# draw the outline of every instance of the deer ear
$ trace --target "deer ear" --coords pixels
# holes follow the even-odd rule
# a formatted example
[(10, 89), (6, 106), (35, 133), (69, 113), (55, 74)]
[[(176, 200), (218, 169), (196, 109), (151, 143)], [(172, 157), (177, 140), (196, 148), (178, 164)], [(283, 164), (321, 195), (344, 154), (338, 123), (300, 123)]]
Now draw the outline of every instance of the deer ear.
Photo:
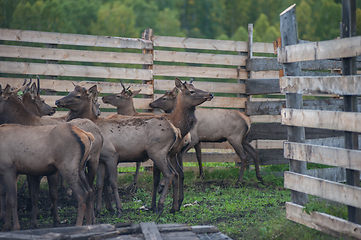
[(97, 85), (94, 85), (87, 90), (87, 94), (90, 94), (94, 95), (98, 92), (97, 89)]
[(35, 81), (31, 86), (30, 89), (30, 94), (33, 96), (35, 96), (37, 92), (37, 89)]
[(175, 85), (179, 90), (183, 91), (185, 88), (185, 86), (178, 77), (175, 77)]
[(134, 91), (132, 91), (132, 96), (134, 96), (138, 95), (141, 91), (141, 89)]
[(173, 97), (177, 96), (177, 88), (173, 88), (168, 94), (169, 96), (173, 96)]

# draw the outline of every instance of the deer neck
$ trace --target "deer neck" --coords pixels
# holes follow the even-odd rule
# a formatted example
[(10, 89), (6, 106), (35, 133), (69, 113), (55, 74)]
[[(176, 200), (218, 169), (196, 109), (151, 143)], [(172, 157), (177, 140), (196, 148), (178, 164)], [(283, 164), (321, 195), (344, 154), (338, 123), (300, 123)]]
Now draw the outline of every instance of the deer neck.
[(88, 104), (88, 105), (83, 108), (82, 108), (79, 110), (78, 111), (70, 110), (66, 118), (67, 123), (68, 122), (74, 119), (79, 118), (85, 118), (89, 119), (94, 122), (99, 118), (93, 113), (91, 104)]
[(194, 126), (197, 120), (195, 116), (195, 108), (194, 106), (190, 107), (185, 106), (179, 98), (177, 102), (176, 107), (173, 111), (169, 116), (169, 120), (173, 123), (174, 126), (180, 129), (182, 137), (183, 137), (188, 134), (188, 133)]
[(35, 115), (26, 108), (21, 102), (17, 100), (13, 101), (14, 100), (9, 99), (8, 103), (5, 107), (4, 110), (4, 114), (1, 114), (0, 120), (0, 124), (5, 123), (15, 123), (25, 125), (42, 125), (41, 118)]
[(139, 115), (139, 114), (134, 107), (134, 104), (132, 100), (132, 103), (127, 105), (126, 107), (117, 107), (117, 113), (123, 115), (130, 116), (134, 116)]

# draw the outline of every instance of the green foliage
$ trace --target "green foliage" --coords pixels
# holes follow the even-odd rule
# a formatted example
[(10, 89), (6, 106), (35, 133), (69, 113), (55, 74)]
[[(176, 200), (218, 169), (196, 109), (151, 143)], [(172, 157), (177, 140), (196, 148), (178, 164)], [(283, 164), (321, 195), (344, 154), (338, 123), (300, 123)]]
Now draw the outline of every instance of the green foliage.
[[(102, 35), (139, 38), (146, 28), (152, 28), (155, 35), (174, 36), (247, 41), (247, 23), (254, 23), (254, 42), (273, 42), (279, 35), (279, 14), (293, 3), (297, 4), (296, 8), (299, 34), (300, 39), (315, 41), (332, 39), (339, 36), (339, 23), (341, 19), (341, 2), (334, 0), (286, 0), (282, 1), (266, 0), (249, 1), (245, 0), (163, 0), (80, 0), (76, 1), (70, 0), (1, 0), (0, 6), (3, 11), (0, 12), (0, 27), (8, 28), (86, 34), (97, 34)], [(357, 34), (361, 34), (361, 12), (360, 7), (361, 1), (357, 0)]]
[(306, 207), (302, 210), (308, 214), (310, 214), (314, 211), (326, 213), (347, 220), (348, 216), (347, 210), (347, 206), (339, 203), (333, 202), (318, 198), (313, 197), (311, 201), (304, 206)]

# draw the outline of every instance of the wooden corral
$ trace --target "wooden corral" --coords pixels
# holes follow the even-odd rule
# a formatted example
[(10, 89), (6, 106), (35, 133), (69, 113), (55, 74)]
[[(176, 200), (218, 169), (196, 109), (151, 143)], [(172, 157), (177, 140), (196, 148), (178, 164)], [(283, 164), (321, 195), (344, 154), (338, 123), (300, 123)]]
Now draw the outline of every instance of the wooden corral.
[[(356, 72), (356, 58), (360, 53), (360, 45), (361, 37), (355, 37), (355, 1), (342, 1), (343, 17), (341, 32), (343, 38), (314, 43), (297, 43), (297, 29), (294, 5), (285, 10), (280, 16), (282, 47), (278, 47), (278, 61), (283, 64), (285, 76), (281, 77), (279, 82), (281, 91), (286, 94), (286, 108), (281, 110), (282, 124), (288, 126), (288, 141), (284, 143), (284, 157), (290, 160), (290, 171), (284, 173), (284, 181), (285, 187), (291, 189), (291, 202), (286, 203), (286, 217), (291, 220), (330, 234), (352, 237), (361, 239), (361, 216), (360, 212), (361, 204), (359, 200), (361, 196), (360, 179), (360, 165), (361, 153), (358, 142), (358, 134), (361, 130), (358, 124), (361, 120), (361, 115), (358, 111), (358, 101), (357, 96), (361, 94), (360, 84), (361, 78)], [(312, 61), (324, 59), (337, 59), (342, 58), (342, 70), (343, 76), (301, 76), (298, 61)], [(348, 221), (325, 213), (313, 212), (307, 215), (303, 205), (308, 202), (308, 194), (343, 204), (348, 205)], [(309, 143), (305, 143), (305, 128), (328, 129), (343, 132), (344, 138), (344, 148), (335, 147), (331, 144), (324, 146)], [(343, 109), (330, 109), (314, 110), (306, 109), (302, 96), (315, 93), (322, 94), (334, 94), (341, 95)], [(314, 163), (346, 168), (346, 184), (307, 175), (306, 163)]]
[(211, 225), (197, 226), (191, 226), (184, 224), (156, 224), (153, 222), (146, 222), (141, 224), (121, 223), (113, 225), (109, 224), (101, 224), (88, 226), (74, 227), (66, 227), (45, 229), (27, 230), (16, 231), (4, 233), (0, 233), (0, 239), (37, 239), (60, 240), (64, 240), (71, 239), (76, 240), (90, 239), (127, 240), (170, 240), (174, 239), (181, 240), (201, 240), (205, 239), (212, 240), (230, 240), (232, 239), (222, 233), (215, 227)]
[[(253, 124), (247, 140), (258, 150), (261, 165), (280, 164), (289, 163), (282, 154), (283, 143), (287, 138), (287, 127), (281, 124), (281, 109), (285, 107), (284, 95), (280, 92), (279, 77), (282, 64), (277, 62), (274, 45), (270, 43), (252, 42), (253, 25), (249, 24), (249, 41), (230, 41), (159, 36), (152, 36), (152, 29), (147, 29), (139, 39), (115, 37), (43, 32), (7, 29), (0, 29), (0, 84), (4, 87), (7, 83), (15, 87), (21, 86), (25, 78), (40, 76), (41, 82), (42, 96), (48, 104), (55, 107), (55, 101), (74, 89), (72, 81), (87, 88), (97, 83), (101, 96), (111, 93), (116, 93), (122, 90), (119, 78), (133, 90), (141, 89), (140, 97), (134, 98), (135, 109), (149, 111), (149, 103), (174, 86), (174, 76), (180, 77), (182, 81), (195, 78), (194, 86), (215, 93), (215, 99), (204, 103), (201, 107), (239, 109), (251, 117)], [(203, 143), (203, 162), (240, 162), (229, 143)], [(343, 107), (337, 93), (316, 101), (312, 99), (303, 102), (307, 109), (337, 110)], [(305, 73), (337, 75), (337, 73), (331, 73), (331, 69), (339, 69), (342, 62), (335, 60), (328, 60), (319, 64), (310, 64), (303, 62), (301, 67)], [(342, 133), (331, 130), (320, 130), (306, 129), (307, 139), (313, 139), (342, 136)], [(102, 118), (114, 113), (117, 109), (99, 100)], [(183, 159), (187, 162), (196, 162), (195, 153), (191, 151)], [(65, 109), (58, 109), (55, 118), (66, 114)], [(132, 163), (123, 163), (119, 166), (136, 166)], [(151, 160), (143, 164), (143, 166), (151, 166)], [(317, 97), (321, 94), (316, 92)]]

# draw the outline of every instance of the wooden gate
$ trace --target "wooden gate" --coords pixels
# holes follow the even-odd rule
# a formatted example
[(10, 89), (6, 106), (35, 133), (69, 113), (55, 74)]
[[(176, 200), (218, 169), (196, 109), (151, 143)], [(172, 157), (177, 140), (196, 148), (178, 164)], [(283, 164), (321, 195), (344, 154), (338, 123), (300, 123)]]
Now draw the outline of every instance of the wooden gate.
[[(355, 1), (346, 1), (342, 1), (343, 17), (341, 39), (311, 43), (298, 44), (296, 18), (294, 5), (284, 11), (280, 16), (280, 25), (282, 40), (282, 47), (278, 48), (278, 61), (284, 64), (285, 77), (280, 77), (280, 87), (282, 92), (286, 93), (286, 100), (287, 108), (281, 110), (282, 124), (289, 126), (288, 131), (288, 141), (284, 145), (284, 157), (290, 159), (290, 171), (284, 173), (284, 187), (291, 189), (291, 202), (286, 203), (286, 214), (287, 218), (315, 229), (332, 234), (339, 234), (361, 238), (360, 212), (361, 204), (360, 172), (361, 168), (361, 152), (358, 148), (357, 133), (361, 131), (361, 114), (357, 112), (357, 96), (361, 94), (361, 76), (356, 75), (356, 56), (360, 55), (361, 49), (361, 37), (354, 37), (355, 27), (352, 23), (356, 16), (356, 8)], [(343, 76), (327, 76), (323, 77), (301, 76), (298, 62), (337, 58), (342, 58), (342, 70)], [(304, 127), (323, 129), (331, 129), (345, 132), (345, 148), (339, 148), (319, 145), (305, 144), (305, 136)], [(342, 95), (344, 103), (344, 111), (330, 111), (302, 109), (302, 95), (315, 93), (332, 94)], [(306, 213), (303, 206), (308, 200), (308, 194), (348, 205), (348, 221), (328, 214), (316, 212)], [(345, 168), (347, 172), (347, 180), (346, 184), (334, 182), (306, 175), (306, 163), (315, 163)]]

